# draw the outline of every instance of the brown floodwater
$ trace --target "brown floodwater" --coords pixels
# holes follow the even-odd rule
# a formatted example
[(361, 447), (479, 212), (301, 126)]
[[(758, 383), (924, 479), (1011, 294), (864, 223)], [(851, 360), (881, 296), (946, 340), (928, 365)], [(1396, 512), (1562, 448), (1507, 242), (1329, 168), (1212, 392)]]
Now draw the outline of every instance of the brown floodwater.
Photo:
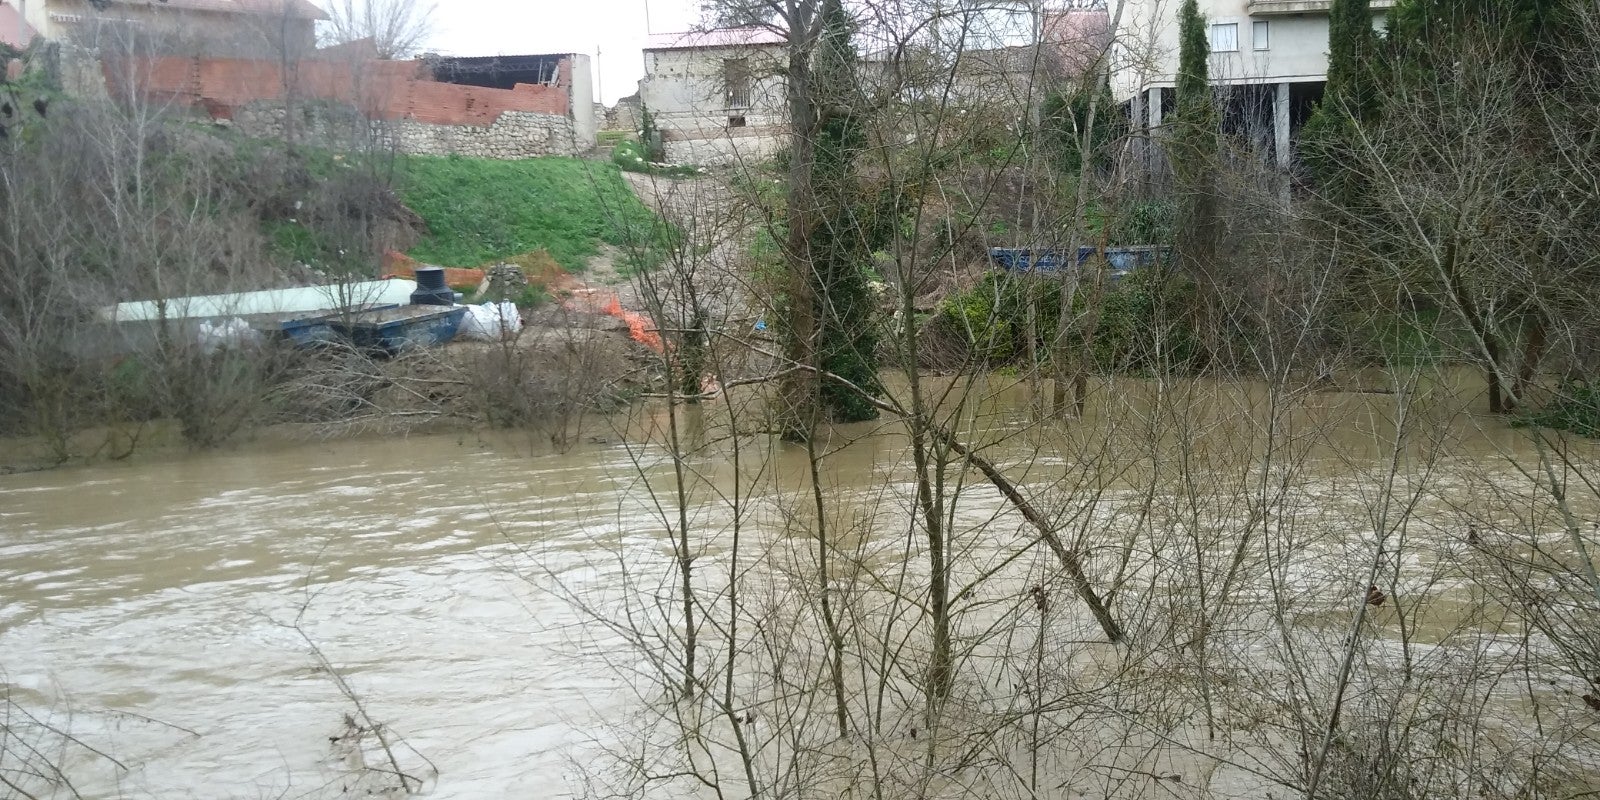
[[(627, 569), (665, 569), (670, 553), (645, 484), (669, 473), (603, 431), (563, 453), (511, 438), (439, 435), (248, 448), (0, 477), (0, 680), (14, 709), (34, 714), (40, 724), (10, 722), (60, 763), (83, 797), (334, 797), (350, 787), (350, 751), (336, 742), (354, 708), (308, 648), (313, 641), (359, 694), (367, 710), (438, 767), (429, 796), (441, 798), (550, 797), (569, 791), (603, 749), (607, 721), (631, 713), (632, 695), (618, 676), (637, 658), (549, 586), (607, 585)], [(1357, 474), (1383, 466), (1395, 418), (1386, 395), (1329, 394), (1299, 399), (1284, 423), (1307, 437), (1305, 470), (1336, 505)], [(989, 452), (1001, 462), (1060, 459), (1148, 438), (1132, 416), (1099, 411), (1048, 436), (1004, 435), (1027, 418), (1020, 386), (998, 381), (980, 386), (970, 423), (1000, 442)], [(1435, 466), (1442, 492), (1472, 493), (1476, 477), (1529, 456), (1525, 438), (1494, 420), (1452, 410), (1412, 451), (1448, 447), (1447, 462)], [(901, 430), (868, 424), (849, 429), (856, 442), (829, 455), (829, 490), (860, 488), (907, 474)], [(1227, 472), (1246, 447), (1264, 392), (1207, 393), (1202, 438), (1216, 439), (1202, 463)], [(755, 494), (788, 492), (804, 485), (800, 455), (765, 442), (745, 456), (752, 465), (774, 455), (778, 468), (749, 483)], [(979, 525), (1004, 504), (993, 493), (975, 493), (965, 514)], [(724, 452), (701, 464), (714, 483), (734, 480)], [(1095, 435), (1115, 420), (1128, 428), (1127, 439)], [(880, 535), (898, 542), (905, 526), (888, 525)], [(1144, 383), (1122, 383), (1129, 395), (1153, 391)], [(64, 742), (44, 725), (76, 736), (82, 745)]]
[(564, 602), (530, 585), (521, 548), (536, 542), (546, 555), (628, 537), (630, 504), (616, 502), (635, 478), (625, 451), (595, 446), (539, 457), (442, 435), (398, 440), (364, 440), (10, 476), (0, 480), (0, 666), (13, 699), (132, 767), (127, 773), (76, 748), (66, 750), (75, 784), (85, 796), (200, 797), (297, 796), (343, 774), (331, 742), (351, 706), (310, 656), (295, 621), (363, 695), (374, 718), (387, 721), (450, 777), (440, 797), (542, 796), (582, 752), (582, 732), (605, 714), (615, 687), (606, 672), (581, 663), (590, 638), (572, 630), (578, 618)]

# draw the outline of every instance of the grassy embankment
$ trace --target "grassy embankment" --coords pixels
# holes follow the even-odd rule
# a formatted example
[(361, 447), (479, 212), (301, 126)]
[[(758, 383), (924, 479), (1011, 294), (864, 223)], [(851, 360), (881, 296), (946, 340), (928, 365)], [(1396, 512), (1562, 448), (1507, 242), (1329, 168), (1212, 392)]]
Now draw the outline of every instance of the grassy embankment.
[(397, 187), (405, 204), (427, 221), (427, 234), (407, 254), (423, 262), (451, 267), (477, 267), (543, 250), (568, 272), (581, 272), (603, 243), (635, 251), (659, 232), (657, 220), (632, 193), (613, 164), (557, 157), (517, 161), (502, 161), (453, 157), (408, 157), (401, 161)]
[(421, 262), (450, 267), (476, 268), (500, 262), (518, 263), (531, 277), (544, 276), (557, 269), (581, 273), (603, 244), (618, 246), (630, 253), (646, 252), (645, 244), (661, 233), (656, 217), (631, 193), (615, 164), (566, 158), (503, 161), (457, 157), (403, 157), (391, 164), (383, 157), (373, 161), (314, 148), (300, 148), (294, 166), (284, 166), (282, 154), (256, 141), (229, 136), (245, 172), (274, 176), (268, 181), (238, 181), (264, 197), (252, 199), (253, 206), (273, 210), (262, 214), (262, 229), (271, 250), (284, 262), (305, 263), (335, 274), (370, 274), (374, 266), (351, 215), (352, 208), (384, 219), (407, 215), (396, 208), (402, 204), (422, 220), (413, 226), (420, 237), (406, 252)]

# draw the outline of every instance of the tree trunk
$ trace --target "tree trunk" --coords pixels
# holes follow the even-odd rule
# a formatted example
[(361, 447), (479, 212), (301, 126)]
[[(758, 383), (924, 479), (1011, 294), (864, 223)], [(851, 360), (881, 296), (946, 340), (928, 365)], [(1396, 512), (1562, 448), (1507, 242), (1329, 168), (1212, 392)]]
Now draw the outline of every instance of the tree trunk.
[(1542, 314), (1536, 312), (1529, 316), (1522, 357), (1516, 381), (1513, 388), (1513, 402), (1526, 404), (1528, 392), (1548, 344), (1547, 332)]
[(809, 47), (802, 39), (808, 35), (804, 29), (791, 26), (787, 83), (787, 99), (791, 128), (788, 198), (785, 220), (787, 226), (785, 251), (788, 329), (786, 355), (792, 364), (801, 367), (790, 372), (783, 382), (779, 423), (782, 436), (787, 441), (803, 441), (815, 429), (818, 400), (818, 384), (816, 356), (816, 323), (812, 273), (814, 268), (809, 241), (816, 217), (813, 179), (816, 111), (811, 94)]
[(918, 503), (923, 516), (926, 533), (930, 571), (929, 594), (929, 610), (933, 626), (932, 652), (927, 673), (927, 691), (931, 700), (942, 700), (948, 697), (953, 679), (953, 669), (950, 634), (948, 560), (943, 521), (943, 505), (934, 488), (940, 484), (935, 458), (930, 458), (935, 444), (921, 415), (910, 420), (912, 431), (912, 451), (916, 473)]
[(1489, 357), (1489, 362), (1486, 366), (1486, 374), (1489, 409), (1491, 413), (1498, 414), (1508, 413), (1512, 409), (1505, 396), (1500, 367), (1503, 353), (1498, 337), (1486, 330), (1482, 334), (1484, 345)]

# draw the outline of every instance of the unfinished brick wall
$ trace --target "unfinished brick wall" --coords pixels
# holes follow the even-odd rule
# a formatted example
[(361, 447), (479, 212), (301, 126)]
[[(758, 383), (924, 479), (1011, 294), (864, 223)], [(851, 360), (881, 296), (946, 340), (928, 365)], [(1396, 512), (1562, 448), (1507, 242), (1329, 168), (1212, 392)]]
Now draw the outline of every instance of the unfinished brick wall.
[[(520, 84), (509, 90), (438, 82), (420, 61), (304, 61), (287, 66), (268, 60), (165, 57), (103, 64), (107, 82), (115, 96), (138, 96), (206, 112), (211, 118), (233, 120), (244, 111), (284, 105), (291, 92), (295, 101), (329, 101), (352, 107), (369, 119), (426, 126), (495, 129), (508, 112), (525, 121), (532, 114), (565, 119), (569, 113), (570, 60), (562, 60), (557, 86)], [(461, 139), (457, 135), (448, 137), (407, 137), (422, 142)]]

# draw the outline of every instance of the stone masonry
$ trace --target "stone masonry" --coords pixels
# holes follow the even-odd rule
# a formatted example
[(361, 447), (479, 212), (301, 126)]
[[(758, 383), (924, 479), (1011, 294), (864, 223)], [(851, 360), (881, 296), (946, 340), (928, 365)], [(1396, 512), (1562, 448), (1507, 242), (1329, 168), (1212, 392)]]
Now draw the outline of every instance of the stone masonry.
[[(426, 123), (413, 120), (365, 120), (350, 110), (341, 110), (328, 104), (306, 104), (296, 110), (296, 137), (339, 149), (354, 148), (374, 139), (393, 146), (400, 152), (418, 155), (454, 155), (511, 160), (548, 155), (576, 155), (584, 149), (575, 139), (572, 119), (561, 115), (505, 110), (489, 125), (451, 125)], [(287, 111), (281, 103), (253, 103), (233, 110), (232, 125), (241, 133), (254, 138), (286, 138)]]

